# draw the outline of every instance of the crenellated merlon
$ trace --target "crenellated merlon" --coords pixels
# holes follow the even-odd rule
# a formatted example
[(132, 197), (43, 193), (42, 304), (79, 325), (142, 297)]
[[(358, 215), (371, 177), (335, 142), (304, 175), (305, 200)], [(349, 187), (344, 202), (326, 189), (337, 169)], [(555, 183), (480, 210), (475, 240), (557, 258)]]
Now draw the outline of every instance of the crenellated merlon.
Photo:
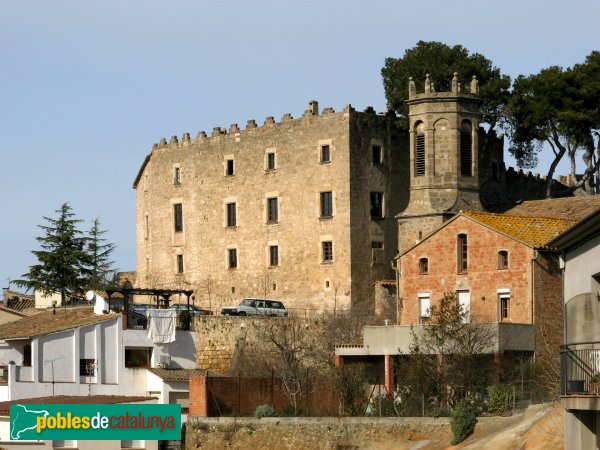
[(424, 91), (421, 95), (417, 93), (416, 84), (412, 77), (409, 78), (409, 99), (421, 96), (437, 96), (441, 95), (446, 96), (449, 94), (458, 95), (479, 95), (479, 83), (475, 75), (473, 76), (469, 86), (469, 92), (463, 93), (461, 84), (458, 77), (458, 72), (455, 72), (451, 81), (451, 92), (436, 92), (435, 89), (434, 82), (430, 79), (430, 75), (427, 73), (424, 83)]
[[(230, 124), (229, 129), (222, 127), (214, 127), (209, 135), (204, 131), (199, 131), (195, 139), (191, 139), (189, 131), (183, 134), (180, 142), (176, 135), (171, 136), (169, 141), (165, 138), (160, 139), (158, 143), (153, 144), (152, 149), (168, 146), (173, 147), (188, 146), (192, 143), (197, 142), (199, 143), (209, 141), (217, 140), (226, 135), (234, 135), (239, 137), (240, 134), (256, 131), (294, 122), (298, 122), (302, 123), (306, 121), (310, 122), (315, 118), (329, 116), (336, 114), (336, 112), (333, 108), (329, 107), (324, 108), (320, 115), (318, 101), (314, 100), (310, 100), (308, 106), (301, 117), (296, 119), (289, 113), (284, 113), (279, 123), (275, 120), (273, 116), (267, 116), (262, 126), (258, 125), (255, 119), (251, 119), (247, 120), (245, 128), (241, 129), (237, 123)], [(378, 114), (372, 106), (369, 106), (364, 109), (363, 114), (369, 115), (390, 116), (394, 117), (395, 115), (392, 109)], [(354, 108), (349, 104), (344, 106), (340, 114), (347, 114), (356, 112)]]

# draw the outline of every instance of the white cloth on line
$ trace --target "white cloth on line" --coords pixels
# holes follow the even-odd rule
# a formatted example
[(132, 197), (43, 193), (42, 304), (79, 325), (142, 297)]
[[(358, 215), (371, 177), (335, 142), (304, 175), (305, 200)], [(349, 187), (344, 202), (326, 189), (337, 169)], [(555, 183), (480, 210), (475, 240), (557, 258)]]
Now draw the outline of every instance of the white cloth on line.
[(176, 341), (176, 311), (171, 309), (152, 309), (147, 311), (148, 323), (148, 337), (155, 343), (168, 343)]

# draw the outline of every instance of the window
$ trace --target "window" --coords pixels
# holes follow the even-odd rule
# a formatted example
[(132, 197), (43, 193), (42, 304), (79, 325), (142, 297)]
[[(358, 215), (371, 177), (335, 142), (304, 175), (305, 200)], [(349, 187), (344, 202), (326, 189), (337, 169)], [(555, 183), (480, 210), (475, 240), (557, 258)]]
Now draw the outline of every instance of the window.
[(372, 241), (372, 249), (383, 249), (383, 242), (379, 241)]
[(422, 274), (428, 274), (428, 258), (423, 258), (419, 259), (419, 273)]
[(383, 193), (379, 192), (370, 192), (370, 213), (372, 218), (383, 218)]
[(24, 347), (23, 352), (23, 364), (21, 364), (25, 367), (29, 367), (31, 366), (32, 358), (32, 352), (31, 345), (27, 343)]
[(270, 152), (268, 153), (267, 154), (266, 165), (266, 169), (267, 171), (271, 171), (275, 170), (275, 153), (271, 152)]
[(144, 224), (144, 235), (145, 239), (148, 239), (149, 237), (149, 218), (148, 214), (145, 215)]
[(467, 238), (467, 234), (459, 234), (457, 240), (457, 272), (459, 273), (466, 272), (468, 268), (468, 257)]
[(179, 185), (181, 182), (181, 172), (179, 167), (175, 167), (174, 170), (174, 181), (173, 179), (174, 185)]
[(276, 198), (268, 198), (267, 201), (267, 223), (277, 223), (278, 221), (278, 199)]
[(332, 192), (320, 192), (320, 216), (323, 218), (329, 218), (333, 216), (332, 199)]
[(236, 269), (238, 264), (237, 257), (237, 249), (233, 248), (234, 249), (228, 249), (228, 268), (231, 269)]
[(269, 260), (270, 266), (278, 266), (279, 264), (278, 251), (278, 246), (276, 245), (272, 245), (270, 246), (269, 247)]
[(373, 145), (372, 148), (372, 163), (375, 164), (381, 164), (382, 162), (382, 147), (378, 145)]
[(96, 366), (95, 359), (80, 359), (80, 376), (95, 376), (95, 372)]
[(506, 289), (499, 289), (498, 292), (499, 319), (501, 321), (510, 320), (510, 290)]
[(460, 168), (461, 176), (473, 176), (472, 169), (472, 129), (471, 125), (469, 121), (463, 121), (460, 132)]
[(227, 227), (234, 227), (237, 225), (236, 208), (236, 203), (232, 202), (233, 203), (227, 203), (226, 205), (227, 221)]
[(183, 256), (182, 254), (178, 254), (177, 257), (177, 273), (181, 274), (182, 273), (184, 272), (184, 265)]
[(419, 309), (419, 323), (423, 323), (428, 321), (430, 317), (430, 293), (418, 293)]
[(175, 232), (181, 232), (183, 231), (182, 210), (182, 205), (183, 204), (179, 203), (178, 204), (174, 204), (174, 226)]
[(233, 176), (234, 174), (234, 160), (232, 159), (227, 159), (226, 162), (226, 176)]
[(508, 262), (509, 264), (508, 255), (508, 251), (498, 251), (498, 270), (507, 269), (508, 269)]
[(325, 263), (329, 263), (333, 262), (333, 245), (331, 241), (323, 241), (322, 244), (322, 262)]
[(327, 144), (323, 145), (321, 145), (320, 152), (320, 162), (323, 163), (329, 163), (331, 162), (330, 157), (330, 146)]
[(151, 362), (152, 348), (129, 348), (125, 347), (125, 367), (132, 367), (151, 368)]
[(424, 125), (421, 121), (416, 127), (415, 145), (414, 154), (414, 171), (416, 177), (425, 175), (425, 138)]

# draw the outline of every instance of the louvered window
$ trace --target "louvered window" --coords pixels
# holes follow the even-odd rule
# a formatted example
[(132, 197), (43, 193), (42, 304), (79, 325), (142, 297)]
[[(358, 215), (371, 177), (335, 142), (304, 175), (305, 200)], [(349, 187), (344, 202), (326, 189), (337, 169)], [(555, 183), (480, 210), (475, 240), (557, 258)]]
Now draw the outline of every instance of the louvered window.
[(460, 157), (461, 155), (460, 164), (461, 176), (473, 176), (472, 168), (472, 164), (473, 160), (472, 155), (472, 129), (471, 125), (468, 121), (464, 121), (461, 127), (460, 138)]
[(415, 146), (415, 176), (425, 176), (425, 139), (424, 126), (421, 122), (417, 127), (416, 131)]

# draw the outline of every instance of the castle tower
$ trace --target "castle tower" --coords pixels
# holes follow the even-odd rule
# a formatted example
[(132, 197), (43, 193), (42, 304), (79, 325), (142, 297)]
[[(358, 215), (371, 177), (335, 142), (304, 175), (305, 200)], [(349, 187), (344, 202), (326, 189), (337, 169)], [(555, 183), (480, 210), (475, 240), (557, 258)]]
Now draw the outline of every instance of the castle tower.
[(461, 210), (483, 210), (479, 198), (478, 167), (478, 132), (480, 115), (479, 111), (480, 101), (478, 93), (478, 83), (475, 77), (471, 80), (469, 93), (462, 93), (456, 72), (452, 81), (452, 92), (435, 92), (433, 84), (427, 74), (424, 93), (417, 94), (415, 84), (411, 77), (409, 84), (409, 100), (410, 164), (410, 200), (407, 208), (398, 215), (399, 249), (401, 253), (436, 229)]

